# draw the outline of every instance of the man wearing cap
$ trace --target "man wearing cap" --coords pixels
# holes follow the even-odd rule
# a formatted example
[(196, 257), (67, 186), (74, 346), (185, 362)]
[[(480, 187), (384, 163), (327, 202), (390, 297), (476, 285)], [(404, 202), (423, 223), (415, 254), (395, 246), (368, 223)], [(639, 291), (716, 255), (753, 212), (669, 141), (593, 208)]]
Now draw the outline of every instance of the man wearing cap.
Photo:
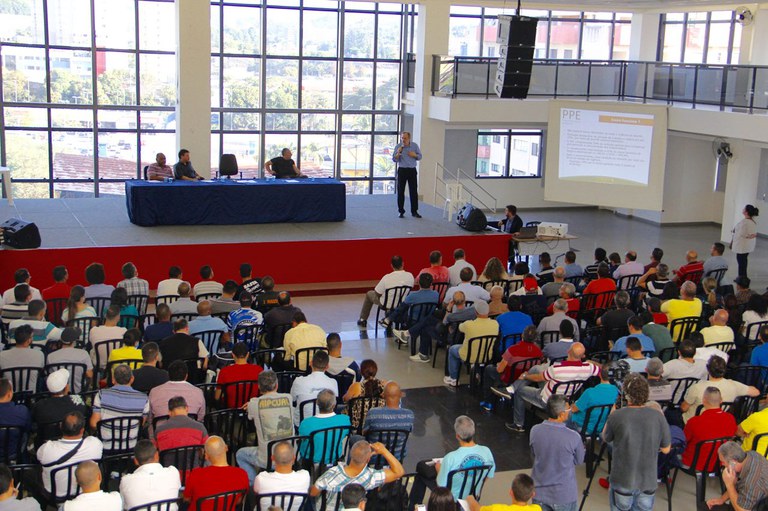
[(60, 339), (62, 330), (53, 324), (45, 319), (46, 313), (46, 303), (42, 300), (31, 300), (28, 306), (28, 315), (21, 319), (17, 319), (10, 322), (8, 332), (8, 337), (13, 337), (15, 329), (24, 324), (30, 325), (33, 329), (33, 343), (37, 343), (44, 345), (49, 341), (56, 341)]
[(34, 406), (32, 413), (34, 422), (38, 424), (53, 423), (63, 420), (66, 415), (74, 411), (77, 411), (85, 415), (88, 409), (80, 396), (70, 394), (69, 382), (70, 378), (70, 372), (66, 369), (62, 368), (49, 374), (46, 380), (47, 387), (52, 396), (37, 402)]
[(477, 319), (463, 322), (459, 325), (459, 329), (464, 335), (464, 342), (450, 347), (448, 351), (448, 367), (449, 375), (444, 377), (444, 383), (449, 386), (456, 387), (461, 365), (464, 361), (475, 362), (477, 358), (481, 356), (480, 350), (476, 350), (472, 360), (467, 360), (469, 341), (476, 337), (493, 335), (497, 336), (499, 332), (499, 326), (496, 321), (488, 318), (489, 306), (485, 301), (478, 301), (473, 305), (477, 315)]
[(517, 296), (534, 295), (542, 295), (543, 293), (541, 289), (538, 284), (538, 281), (535, 276), (529, 273), (530, 274), (526, 274), (523, 280), (523, 285), (518, 289), (511, 294)]
[[(91, 358), (87, 351), (75, 347), (75, 343), (81, 336), (81, 330), (77, 327), (66, 327), (61, 334), (61, 349), (52, 352), (48, 355), (47, 364), (53, 364), (68, 363), (85, 364), (85, 375), (89, 382), (93, 382), (93, 366)], [(78, 394), (85, 389), (81, 389), (81, 375), (77, 374), (74, 381), (72, 392)], [(82, 368), (77, 367), (76, 370), (82, 372)]]
[[(19, 367), (33, 367), (43, 369), (45, 362), (45, 356), (41, 350), (31, 348), (33, 331), (31, 325), (22, 325), (15, 330), (14, 335), (15, 344), (11, 349), (0, 352), (0, 369), (4, 370)], [(23, 388), (15, 389), (20, 392), (25, 391), (30, 391), (34, 394), (37, 390), (37, 372), (32, 372), (29, 378), (28, 385)]]
[(456, 291), (464, 292), (465, 300), (473, 303), (479, 301), (483, 301), (488, 302), (490, 299), (490, 294), (484, 287), (471, 284), (471, 280), (474, 278), (474, 274), (471, 268), (465, 266), (459, 273), (461, 283), (453, 287), (449, 288), (444, 297), (443, 303), (446, 304), (452, 299)]

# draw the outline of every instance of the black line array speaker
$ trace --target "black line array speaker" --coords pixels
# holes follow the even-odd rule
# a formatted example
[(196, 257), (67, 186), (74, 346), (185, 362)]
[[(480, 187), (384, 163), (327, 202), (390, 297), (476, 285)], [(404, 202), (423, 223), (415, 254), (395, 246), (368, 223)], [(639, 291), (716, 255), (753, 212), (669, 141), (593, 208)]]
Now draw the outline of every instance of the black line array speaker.
[(41, 240), (39, 230), (35, 223), (31, 222), (27, 222), (21, 219), (11, 218), (6, 221), (0, 226), (3, 230), (2, 236), (3, 238), (3, 244), (13, 248), (22, 249), (39, 248), (41, 244)]
[(497, 42), (501, 45), (496, 74), (495, 91), (498, 97), (523, 99), (527, 97), (531, 77), (538, 19), (524, 16), (499, 16), (497, 35)]
[(483, 231), (487, 226), (487, 218), (484, 212), (468, 203), (457, 213), (456, 224), (466, 230), (476, 232)]

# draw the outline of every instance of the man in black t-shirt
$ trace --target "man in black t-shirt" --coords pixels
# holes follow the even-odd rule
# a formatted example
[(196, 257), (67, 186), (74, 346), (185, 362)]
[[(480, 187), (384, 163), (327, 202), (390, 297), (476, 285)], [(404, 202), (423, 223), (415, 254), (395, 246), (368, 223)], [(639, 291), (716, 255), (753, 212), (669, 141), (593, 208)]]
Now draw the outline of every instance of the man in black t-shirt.
[(248, 293), (253, 297), (254, 297), (263, 291), (260, 277), (252, 277), (252, 266), (247, 263), (242, 263), (240, 266), (240, 274), (242, 282), (238, 287), (233, 300), (239, 301), (241, 295), (244, 291)]
[(142, 356), (144, 363), (141, 368), (134, 371), (134, 381), (131, 387), (141, 392), (148, 393), (155, 387), (163, 384), (169, 381), (169, 375), (167, 371), (156, 367), (159, 360), (159, 347), (157, 343), (153, 342), (147, 342), (142, 347)]
[(190, 158), (190, 152), (184, 148), (179, 151), (179, 162), (174, 165), (174, 177), (178, 180), (186, 180), (193, 181), (202, 180), (203, 178), (198, 175), (191, 163)]
[(303, 176), (292, 158), (292, 152), (287, 148), (283, 148), (280, 156), (267, 161), (264, 166), (266, 172), (271, 174), (280, 179), (285, 178), (293, 178)]

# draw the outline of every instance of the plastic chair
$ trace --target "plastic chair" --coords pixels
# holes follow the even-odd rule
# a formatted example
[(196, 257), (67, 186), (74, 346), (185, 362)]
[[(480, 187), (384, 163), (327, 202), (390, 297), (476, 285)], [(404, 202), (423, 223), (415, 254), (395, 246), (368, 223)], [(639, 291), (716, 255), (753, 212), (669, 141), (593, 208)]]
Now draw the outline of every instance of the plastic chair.
[(176, 509), (183, 502), (181, 498), (174, 499), (162, 500), (131, 508), (127, 511), (171, 511), (176, 505)]
[(290, 393), (291, 387), (293, 382), (296, 378), (301, 376), (305, 376), (305, 373), (298, 371), (282, 371), (276, 373), (278, 380), (278, 393)]
[(669, 378), (668, 381), (675, 386), (672, 395), (672, 401), (671, 405), (678, 408), (684, 399), (687, 392), (690, 387), (699, 382), (698, 378)]
[(86, 298), (84, 302), (93, 307), (96, 312), (96, 315), (100, 318), (104, 318), (107, 310), (111, 304), (111, 298), (105, 297), (94, 297), (90, 298)]
[[(711, 475), (717, 475), (719, 478), (720, 468), (720, 464), (717, 452), (718, 448), (724, 443), (732, 439), (731, 437), (723, 437), (700, 442), (696, 445), (691, 466), (687, 468), (680, 466), (676, 466), (672, 475), (671, 483), (668, 489), (668, 497), (670, 501), (673, 493), (678, 473), (680, 471), (695, 477), (696, 499), (696, 505), (701, 506), (705, 503), (706, 479)], [(701, 470), (697, 469), (700, 460), (703, 460), (703, 466)]]
[(380, 301), (383, 305), (379, 304), (377, 307), (375, 319), (375, 338), (378, 334), (379, 318), (381, 313), (383, 313), (385, 318), (388, 312), (400, 306), (402, 302), (412, 289), (410, 286), (398, 286), (392, 288), (386, 289), (384, 294)]
[(223, 405), (228, 408), (239, 408), (241, 407), (259, 394), (258, 380), (247, 380), (221, 384), (217, 384), (217, 389), (221, 389), (221, 396), (220, 400)]
[(366, 415), (371, 408), (385, 406), (386, 402), (382, 397), (372, 396), (359, 396), (349, 400), (347, 404), (347, 412), (350, 417), (351, 424), (356, 434), (362, 435), (362, 428)]
[(555, 394), (564, 396), (570, 403), (574, 401), (586, 382), (586, 380), (571, 380), (573, 381), (561, 382), (556, 383), (552, 388), (551, 394), (555, 396)]
[(293, 362), (296, 370), (303, 371), (308, 374), (312, 371), (310, 363), (316, 351), (328, 351), (327, 347), (316, 346), (318, 347), (309, 347), (298, 349), (295, 353)]
[(179, 299), (179, 295), (160, 295), (155, 297), (155, 305), (164, 304), (168, 305), (174, 302), (175, 302)]
[(761, 450), (758, 449), (760, 442), (764, 439), (768, 440), (768, 431), (757, 435), (752, 439), (752, 446), (751, 450), (758, 452), (764, 457), (768, 457), (768, 441), (765, 444), (764, 448)]
[(213, 292), (215, 293), (202, 293), (198, 295), (195, 296), (195, 299), (198, 303), (203, 301), (207, 301), (220, 298), (222, 295), (221, 293), (217, 293)]
[(19, 366), (0, 370), (0, 377), (7, 378), (11, 381), (14, 393), (22, 393), (33, 394), (37, 392), (38, 387), (42, 387), (43, 369), (39, 367)]
[[(345, 449), (348, 438), (352, 431), (352, 428), (348, 426), (338, 426), (336, 427), (326, 428), (314, 431), (309, 436), (308, 442), (309, 446), (309, 455), (306, 459), (313, 464), (312, 470), (314, 473), (312, 480), (316, 480), (328, 467), (334, 465), (345, 458)], [(315, 451), (319, 448), (319, 452)]]
[[(368, 431), (365, 436), (368, 443), (381, 442), (387, 449), (398, 461), (402, 462), (406, 454), (407, 442), (411, 431), (400, 429), (384, 429), (378, 430)], [(368, 463), (376, 470), (382, 469), (387, 464), (385, 459), (379, 455), (374, 455)]]
[(204, 509), (212, 511), (235, 511), (239, 508), (244, 511), (247, 490), (240, 490), (225, 492), (198, 499), (196, 505), (196, 511), (203, 511)]
[(221, 410), (206, 413), (204, 423), (209, 435), (216, 435), (221, 436), (229, 447), (228, 455), (231, 465), (234, 461), (234, 456), (237, 450), (247, 444), (248, 424), (246, 411), (239, 408), (229, 408)]
[(164, 467), (173, 466), (179, 470), (182, 486), (185, 485), (187, 476), (190, 471), (196, 468), (203, 467), (204, 459), (202, 452), (202, 446), (198, 445), (179, 447), (165, 450), (159, 452), (160, 462)]
[(223, 332), (219, 330), (210, 330), (195, 333), (193, 337), (197, 338), (202, 341), (206, 348), (210, 354), (215, 354), (219, 351), (220, 341)]
[(343, 371), (335, 375), (332, 375), (327, 372), (325, 373), (329, 378), (334, 379), (337, 383), (339, 391), (339, 395), (337, 396), (337, 400), (339, 404), (343, 404), (343, 397), (347, 392), (355, 379), (355, 374), (351, 373), (347, 371)]
[(277, 348), (282, 348), (285, 334), (292, 327), (292, 323), (284, 323), (282, 324), (276, 324), (270, 329), (266, 331), (266, 339), (270, 348), (276, 349)]
[(231, 340), (233, 343), (240, 342), (244, 342), (247, 344), (249, 351), (256, 351), (259, 347), (259, 342), (262, 331), (262, 324), (253, 322), (249, 320), (243, 320), (235, 326)]
[(678, 318), (670, 321), (669, 328), (673, 342), (678, 343), (689, 336), (690, 334), (694, 332), (698, 325), (700, 317), (698, 316), (692, 316), (688, 317)]
[(461, 483), (458, 494), (453, 495), (460, 499), (465, 499), (468, 495), (472, 495), (475, 499), (479, 501), (485, 481), (492, 468), (492, 465), (481, 465), (473, 467), (453, 470), (448, 473), (447, 482), (447, 487), (452, 489), (454, 486), (454, 479), (459, 480), (461, 477)]
[(499, 353), (502, 354), (506, 352), (510, 347), (522, 341), (522, 333), (514, 333), (512, 334), (508, 334), (504, 336), (500, 344), (500, 348)]
[(705, 278), (711, 277), (715, 279), (718, 287), (721, 285), (721, 282), (727, 272), (727, 268), (721, 268), (719, 269), (711, 270), (704, 275)]
[(135, 371), (141, 367), (144, 363), (143, 359), (124, 359), (122, 360), (118, 360), (108, 361), (105, 368), (104, 373), (105, 380), (108, 387), (112, 386), (114, 383), (112, 376), (115, 367), (122, 364), (128, 365), (129, 368), (133, 371)]
[(547, 345), (553, 343), (558, 342), (560, 338), (560, 332), (555, 330), (551, 331), (544, 331), (540, 333), (539, 338), (540, 343), (539, 344), (542, 349)]
[(270, 473), (273, 469), (272, 455), (276, 445), (282, 442), (286, 442), (290, 443), (296, 455), (296, 461), (293, 468), (297, 468), (300, 464), (300, 454), (303, 448), (303, 442), (307, 442), (310, 438), (307, 436), (299, 436), (297, 435), (275, 440), (269, 441), (267, 445), (267, 466), (266, 470)]
[(300, 425), (307, 417), (313, 417), (317, 415), (317, 405), (316, 398), (305, 400), (298, 403), (299, 415), (300, 418), (299, 423)]
[[(600, 438), (604, 425), (614, 405), (613, 403), (610, 404), (592, 406), (586, 409), (585, 414), (584, 421), (579, 432), (586, 446), (586, 452), (585, 459), (586, 471), (588, 478), (592, 475), (595, 463), (595, 447), (597, 442)], [(596, 417), (594, 424), (590, 427), (593, 417)]]
[(284, 511), (294, 511), (302, 509), (305, 503), (309, 497), (308, 493), (286, 493), (256, 494), (256, 505), (253, 511), (267, 511), (271, 506), (276, 506)]
[(51, 469), (49, 473), (50, 488), (51, 488), (50, 494), (45, 496), (48, 504), (49, 505), (57, 508), (65, 502), (74, 498), (81, 493), (80, 487), (76, 484), (75, 471), (82, 461), (68, 464), (57, 467)]
[(44, 373), (45, 377), (62, 368), (66, 369), (69, 373), (69, 383), (71, 394), (78, 394), (85, 392), (89, 389), (89, 380), (86, 374), (87, 370), (87, 365), (83, 363), (63, 362), (58, 363), (48, 363), (44, 368)]
[(76, 343), (76, 347), (81, 348), (85, 348), (90, 344), (89, 339), (90, 329), (95, 326), (98, 326), (101, 320), (99, 317), (93, 316), (83, 317), (72, 319), (66, 321), (66, 326), (76, 327), (80, 329), (81, 333), (81, 336)]
[(265, 369), (273, 369), (273, 362), (277, 359), (282, 360), (286, 351), (282, 349), (259, 349), (254, 351), (250, 352), (250, 362), (261, 366)]
[[(111, 351), (121, 347), (123, 340), (121, 339), (111, 339), (98, 342), (93, 346), (93, 350), (95, 353), (96, 363), (94, 366), (94, 372), (99, 374), (106, 371), (106, 367)], [(98, 379), (95, 374), (95, 380), (98, 381)]]
[(8, 465), (23, 462), (26, 452), (26, 443), (29, 434), (23, 426), (0, 426), (0, 463)]
[(177, 313), (175, 314), (171, 314), (170, 319), (172, 324), (173, 323), (180, 319), (184, 319), (188, 322), (189, 322), (193, 320), (199, 316), (199, 314), (195, 313)]
[(445, 297), (445, 293), (446, 293), (450, 286), (450, 282), (445, 282), (437, 281), (432, 283), (431, 289), (438, 292), (439, 296), (439, 301), (441, 304)]
[(635, 288), (639, 279), (643, 275), (639, 274), (635, 274), (631, 275), (626, 275), (619, 278), (616, 282), (616, 288), (619, 290), (623, 290), (628, 291)]
[(138, 440), (143, 420), (143, 416), (123, 416), (107, 419), (103, 419), (98, 422), (96, 429), (96, 434), (102, 442), (104, 446), (104, 452), (108, 454), (125, 453), (131, 453), (135, 446)]
[[(465, 341), (467, 344), (467, 358), (464, 362), (470, 377), (470, 389), (482, 388), (484, 377), (484, 367), (492, 362), (498, 339), (498, 335), (490, 335), (471, 338)], [(457, 380), (461, 378), (461, 366), (460, 364)]]
[(140, 316), (146, 314), (147, 309), (149, 301), (149, 295), (128, 295), (128, 303), (134, 306), (138, 312)]
[[(405, 321), (392, 324), (399, 327), (403, 330), (408, 330), (419, 321), (427, 316), (432, 314), (439, 305), (436, 303), (418, 303), (409, 305), (406, 312)], [(416, 342), (411, 342), (411, 355), (416, 354)], [(397, 343), (399, 351), (401, 345)]]

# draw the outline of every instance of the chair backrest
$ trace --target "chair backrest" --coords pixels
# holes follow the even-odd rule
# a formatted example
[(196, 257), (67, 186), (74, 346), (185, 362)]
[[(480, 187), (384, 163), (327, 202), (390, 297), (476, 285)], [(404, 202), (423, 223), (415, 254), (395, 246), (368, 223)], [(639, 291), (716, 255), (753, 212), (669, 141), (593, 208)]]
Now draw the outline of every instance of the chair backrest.
[(298, 370), (307, 373), (311, 372), (310, 363), (316, 351), (328, 351), (327, 347), (315, 346), (317, 347), (309, 347), (297, 349), (294, 355), (294, 367)]
[(76, 462), (52, 468), (49, 473), (50, 489), (50, 502), (56, 507), (63, 503), (76, 497), (81, 491), (80, 487), (76, 484), (75, 471), (81, 461)]
[(273, 469), (272, 455), (276, 445), (282, 442), (286, 442), (290, 443), (297, 458), (295, 465), (296, 466), (300, 464), (300, 453), (305, 450), (304, 443), (309, 441), (309, 436), (292, 436), (285, 438), (269, 441), (267, 445), (267, 465), (266, 470), (270, 473)]
[(106, 311), (109, 307), (111, 303), (111, 298), (105, 297), (94, 297), (90, 298), (86, 298), (85, 301), (88, 305), (92, 306), (96, 312), (96, 315), (100, 318), (104, 318)]
[(381, 301), (384, 310), (390, 310), (399, 306), (412, 289), (410, 286), (398, 286), (386, 289), (383, 297)]
[(759, 333), (763, 326), (768, 325), (768, 321), (763, 321), (759, 322), (750, 323), (746, 328), (745, 335), (746, 340), (757, 340)]
[(210, 330), (195, 333), (193, 337), (197, 338), (202, 341), (206, 348), (211, 354), (215, 354), (219, 351), (219, 347), (220, 339), (223, 333), (222, 331), (216, 330)]
[(229, 455), (233, 458), (238, 449), (245, 446), (248, 432), (247, 412), (239, 408), (229, 408), (210, 412), (205, 415), (204, 422), (209, 435), (216, 435), (221, 436), (229, 447)]
[(24, 427), (20, 426), (0, 426), (0, 463), (8, 465), (16, 463), (22, 463), (25, 452), (27, 434)]
[(541, 363), (543, 359), (539, 358), (525, 358), (527, 359), (518, 360), (509, 365), (509, 370), (512, 377), (514, 379), (516, 375), (520, 375), (524, 372), (528, 371), (533, 367)]
[(217, 385), (221, 388), (222, 393), (221, 402), (223, 406), (231, 408), (239, 408), (250, 401), (250, 399), (257, 396), (259, 392), (258, 380), (247, 380), (245, 381), (239, 381), (221, 384)]
[(198, 303), (202, 301), (208, 301), (213, 299), (217, 299), (221, 297), (223, 293), (212, 292), (214, 293), (202, 293), (198, 295), (195, 296), (195, 298)]
[(138, 440), (143, 420), (142, 416), (124, 416), (99, 420), (96, 430), (97, 435), (101, 440), (104, 446), (104, 452), (111, 453), (128, 453), (132, 452)]
[(686, 281), (690, 281), (696, 284), (700, 282), (703, 274), (703, 270), (694, 271), (686, 272), (678, 276), (681, 283)]
[(673, 385), (672, 404), (679, 407), (683, 400), (689, 388), (699, 381), (697, 378), (669, 378), (668, 381)]
[(267, 339), (269, 343), (270, 348), (279, 348), (283, 346), (283, 342), (284, 338), (286, 332), (292, 328), (292, 323), (283, 323), (281, 324), (277, 324), (271, 327), (271, 329), (266, 332)]
[(94, 369), (101, 370), (101, 368), (105, 368), (111, 351), (122, 346), (122, 339), (111, 339), (98, 342), (93, 347), (96, 357), (96, 365)]
[(140, 316), (146, 314), (149, 301), (149, 295), (128, 295), (128, 304), (134, 305), (136, 309)]
[(188, 323), (189, 322), (199, 317), (199, 314), (195, 313), (175, 313), (170, 316), (171, 323), (173, 323), (177, 320), (181, 319), (185, 319)]
[[(719, 472), (720, 464), (717, 450), (722, 444), (732, 439), (732, 437), (722, 437), (703, 441), (696, 444), (691, 468), (706, 474)], [(698, 470), (700, 464), (702, 469)]]
[[(755, 451), (759, 453), (765, 457), (768, 457), (768, 432), (764, 432), (756, 435), (752, 440), (752, 446), (751, 450)], [(767, 441), (762, 445), (762, 449), (760, 448), (760, 444), (763, 440)]]
[(460, 499), (465, 499), (468, 495), (472, 495), (476, 500), (480, 499), (484, 483), (493, 466), (490, 465), (482, 465), (478, 466), (453, 470), (448, 473), (447, 483), (447, 487), (453, 491), (455, 483), (459, 483), (458, 491), (454, 493), (454, 497)]
[(728, 370), (728, 377), (744, 384), (756, 387), (764, 394), (766, 390), (766, 367), (755, 365), (741, 365)]
[(677, 343), (688, 337), (696, 328), (699, 322), (699, 316), (691, 316), (689, 317), (678, 318), (671, 321), (669, 325), (670, 334), (674, 342)]
[[(376, 442), (381, 442), (394, 457), (402, 462), (405, 456), (408, 438), (410, 433), (408, 430), (396, 429), (385, 429), (381, 430), (367, 431), (366, 440), (371, 443)], [(369, 462), (376, 470), (380, 469), (387, 465), (386, 461), (382, 456), (374, 455)]]
[(583, 294), (580, 305), (580, 311), (586, 312), (591, 311), (597, 311), (594, 320), (599, 316), (599, 312), (604, 311), (610, 308), (614, 305), (614, 300), (616, 292), (615, 290), (610, 290), (592, 294)]
[(57, 363), (48, 363), (44, 368), (44, 373), (45, 377), (62, 368), (66, 369), (69, 373), (69, 384), (71, 393), (76, 394), (88, 391), (88, 379), (86, 375), (87, 367), (85, 363), (63, 362)]
[(612, 351), (597, 351), (592, 353), (588, 356), (589, 360), (602, 364), (611, 361), (616, 361), (626, 355), (625, 353), (616, 352)]
[(155, 305), (164, 304), (168, 305), (175, 302), (179, 299), (179, 295), (160, 295), (155, 297)]
[(446, 293), (450, 286), (450, 282), (436, 281), (431, 284), (431, 289), (438, 292), (439, 296), (439, 300), (441, 303), (444, 299)]
[(507, 291), (508, 295), (513, 293), (517, 291), (521, 288), (523, 287), (523, 279), (515, 279), (517, 280), (513, 280), (507, 281), (507, 283), (505, 288)]
[(347, 407), (352, 425), (357, 434), (362, 434), (362, 427), (368, 411), (372, 408), (384, 406), (385, 402), (383, 398), (376, 396), (360, 396), (349, 400)]
[(45, 300), (46, 304), (46, 319), (58, 327), (64, 326), (61, 317), (64, 310), (66, 309), (68, 300), (67, 298), (55, 298)]
[(325, 374), (332, 379), (334, 379), (337, 383), (339, 391), (339, 395), (337, 396), (337, 400), (341, 405), (343, 402), (343, 397), (349, 389), (354, 381), (355, 378), (355, 374), (347, 371), (343, 371), (335, 375), (332, 375), (327, 372)]
[(540, 333), (540, 347), (543, 348), (547, 345), (553, 343), (558, 342), (560, 337), (560, 332), (556, 330), (550, 331), (544, 331)]
[(299, 424), (304, 421), (304, 419), (309, 417), (313, 417), (317, 415), (317, 406), (316, 397), (311, 399), (305, 400), (297, 404), (299, 410), (299, 414), (300, 418)]
[(518, 343), (522, 340), (522, 333), (511, 333), (513, 334), (508, 334), (504, 336), (500, 345), (500, 352), (504, 354), (509, 347)]
[(133, 371), (135, 371), (141, 367), (144, 363), (143, 359), (127, 359), (108, 361), (106, 365), (104, 372), (104, 376), (106, 380), (106, 384), (108, 387), (113, 385), (114, 383), (112, 376), (115, 367), (122, 364), (128, 365), (129, 368)]
[(318, 430), (311, 433), (308, 440), (310, 453), (309, 459), (316, 462), (320, 467), (320, 472), (323, 472), (325, 467), (335, 464), (344, 458), (347, 440), (353, 429), (348, 426), (337, 426)]
[(727, 268), (721, 268), (719, 269), (712, 270), (706, 273), (705, 277), (711, 277), (715, 279), (718, 287), (721, 285), (721, 282), (727, 271)]
[(244, 320), (237, 324), (233, 332), (232, 339), (233, 342), (244, 342), (247, 344), (249, 351), (256, 351), (259, 347), (259, 337), (262, 331), (262, 324), (252, 322), (248, 320)]
[(564, 281), (572, 284), (578, 288), (583, 278), (583, 276), (572, 276), (570, 277), (565, 277)]
[(171, 511), (178, 508), (178, 506), (183, 500), (178, 498), (176, 499), (170, 499), (157, 501), (143, 505), (134, 507), (127, 511)]
[(41, 423), (37, 424), (37, 433), (35, 437), (35, 447), (37, 448), (48, 440), (57, 440), (62, 437), (61, 426), (61, 421), (55, 421), (57, 422)]
[(258, 349), (250, 353), (250, 363), (259, 365), (266, 369), (273, 369), (273, 362), (278, 354), (281, 361), (285, 352), (283, 349)]
[(595, 437), (601, 434), (604, 425), (614, 405), (612, 404), (607, 404), (605, 405), (595, 405), (587, 408), (582, 426), (580, 432), (582, 438)]
[(7, 378), (11, 381), (14, 391), (20, 393), (24, 392), (33, 394), (37, 392), (37, 389), (41, 384), (43, 368), (37, 367), (20, 366), (0, 370), (0, 377)]
[(626, 275), (621, 277), (617, 280), (616, 285), (617, 289), (622, 290), (629, 290), (635, 288), (639, 279), (643, 275), (639, 274), (635, 274), (631, 275)]
[(479, 365), (487, 364), (492, 360), (494, 353), (494, 349), (498, 340), (498, 335), (487, 335), (471, 338), (467, 341), (467, 362), (472, 364)]
[(586, 380), (574, 380), (570, 381), (564, 382), (559, 382), (555, 384), (552, 388), (551, 395), (561, 395), (570, 401), (572, 401), (577, 393), (580, 391), (586, 382)]
[(134, 462), (133, 454), (132, 450), (118, 454), (104, 455), (99, 462), (99, 468), (104, 476), (102, 480), (102, 490), (106, 492), (115, 489), (114, 486), (119, 486), (120, 479), (125, 475), (133, 473), (137, 467)]
[(66, 326), (76, 327), (80, 329), (81, 333), (81, 337), (77, 341), (77, 347), (82, 348), (89, 343), (89, 336), (91, 327), (99, 326), (100, 318), (95, 316), (91, 316), (87, 317), (82, 317), (70, 319), (66, 322)]
[(256, 505), (253, 511), (267, 511), (269, 507), (276, 506), (284, 511), (300, 511), (309, 497), (308, 493), (272, 493), (270, 494), (258, 494), (256, 497)]
[(236, 511), (239, 509), (244, 509), (245, 497), (248, 491), (246, 489), (224, 492), (198, 499), (196, 505), (196, 511), (208, 510), (213, 511)]
[(290, 393), (290, 391), (294, 381), (297, 377), (304, 376), (305, 373), (298, 371), (281, 371), (276, 373), (278, 380), (278, 393)]
[(185, 446), (168, 449), (159, 452), (160, 462), (164, 467), (173, 466), (179, 470), (182, 486), (185, 485), (187, 475), (192, 470), (203, 466), (204, 459), (202, 451), (203, 447), (199, 445)]
[(157, 323), (157, 318), (156, 314), (152, 313), (142, 314), (139, 319), (138, 327), (143, 333), (146, 328), (147, 327), (156, 323)]
[(438, 306), (438, 303), (419, 303), (415, 304), (409, 305), (407, 315), (406, 326), (409, 327), (416, 323), (423, 318), (433, 313)]
[[(168, 420), (170, 416), (168, 415), (160, 415), (156, 416), (153, 416), (152, 421), (152, 427), (154, 431), (156, 429), (158, 424), (160, 423)], [(197, 414), (193, 413), (189, 413), (188, 416), (194, 420), (197, 420)]]
[(706, 347), (713, 348), (717, 349), (727, 354), (736, 347), (734, 342), (719, 342), (717, 343), (711, 343), (706, 345)]

